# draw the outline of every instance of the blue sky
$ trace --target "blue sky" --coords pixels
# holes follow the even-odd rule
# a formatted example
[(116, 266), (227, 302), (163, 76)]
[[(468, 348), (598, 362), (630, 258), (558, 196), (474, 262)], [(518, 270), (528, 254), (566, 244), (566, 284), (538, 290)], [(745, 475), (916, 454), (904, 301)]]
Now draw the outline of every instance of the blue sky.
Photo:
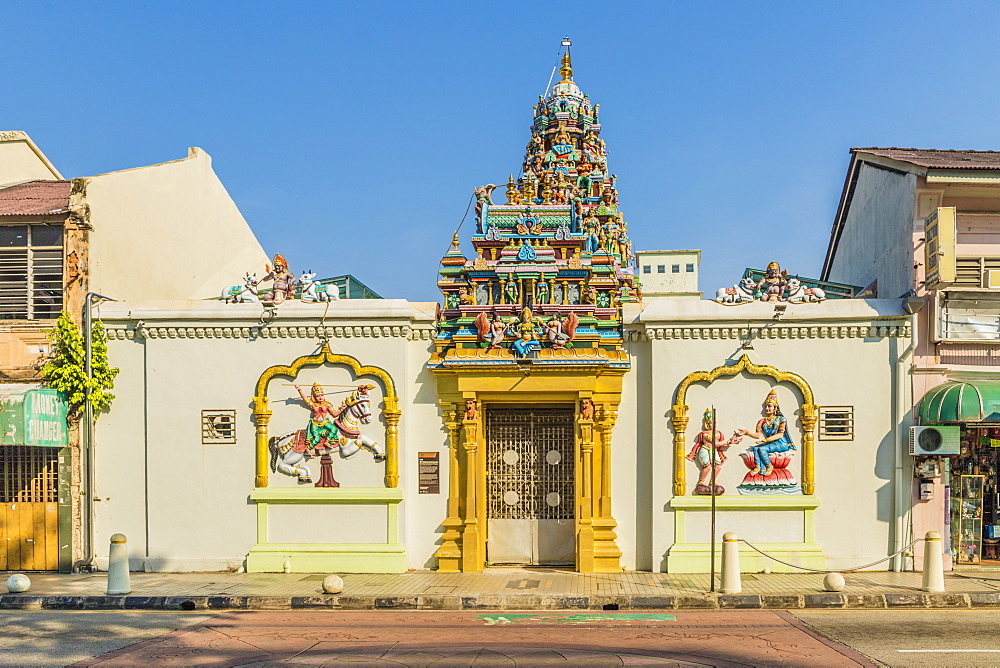
[[(7, 64), (0, 96), (0, 130), (26, 130), (66, 177), (83, 176), (181, 158), (189, 146), (201, 146), (268, 253), (283, 252), (294, 271), (310, 268), (324, 275), (352, 273), (384, 296), (437, 301), (436, 269), (476, 185), (504, 182), (520, 166), (533, 104), (549, 79), (564, 33), (572, 37), (575, 80), (601, 108), (603, 132), (635, 249), (702, 249), (701, 289), (708, 293), (737, 280), (746, 266), (762, 267), (773, 258), (794, 273), (818, 277), (852, 145), (1000, 150), (997, 30), (1000, 4), (983, 2), (827, 2), (488, 3), (178, 2), (28, 2), (7, 4), (0, 52)], [(472, 225), (461, 228), (465, 247)]]

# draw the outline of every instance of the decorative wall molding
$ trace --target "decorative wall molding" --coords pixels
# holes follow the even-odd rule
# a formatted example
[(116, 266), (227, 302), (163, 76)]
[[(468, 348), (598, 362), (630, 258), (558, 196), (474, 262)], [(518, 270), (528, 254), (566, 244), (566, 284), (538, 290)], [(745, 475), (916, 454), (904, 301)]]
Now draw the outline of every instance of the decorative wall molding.
[(193, 326), (148, 326), (142, 324), (133, 328), (112, 326), (107, 328), (108, 337), (115, 340), (150, 339), (213, 339), (296, 338), (404, 338), (410, 340), (432, 340), (436, 331), (432, 328), (422, 327), (377, 325), (343, 326), (277, 326), (273, 325), (248, 327), (216, 326), (197, 327)]
[(624, 333), (625, 341), (638, 342), (656, 340), (706, 340), (723, 339), (740, 340), (749, 338), (756, 339), (836, 339), (859, 338), (909, 338), (911, 328), (907, 325), (761, 325), (763, 326), (737, 327), (696, 326), (692, 327), (648, 327), (643, 329), (627, 328)]

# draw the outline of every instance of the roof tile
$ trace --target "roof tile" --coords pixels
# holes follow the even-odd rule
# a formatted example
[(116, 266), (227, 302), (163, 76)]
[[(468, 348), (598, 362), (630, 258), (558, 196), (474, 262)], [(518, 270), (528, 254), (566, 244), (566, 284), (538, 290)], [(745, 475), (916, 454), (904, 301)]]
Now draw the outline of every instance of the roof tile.
[(1000, 169), (1000, 151), (952, 150), (922, 149), (890, 147), (885, 148), (870, 147), (851, 149), (855, 153), (863, 152), (904, 162), (928, 168), (959, 169)]
[(65, 213), (68, 209), (69, 199), (71, 188), (71, 181), (44, 181), (38, 180), (15, 185), (0, 189), (0, 216), (34, 216), (61, 213)]

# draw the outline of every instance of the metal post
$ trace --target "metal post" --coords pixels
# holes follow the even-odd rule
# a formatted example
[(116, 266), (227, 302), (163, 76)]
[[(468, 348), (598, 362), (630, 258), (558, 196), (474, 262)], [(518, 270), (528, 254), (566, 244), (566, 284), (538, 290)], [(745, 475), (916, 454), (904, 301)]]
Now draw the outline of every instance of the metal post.
[(83, 319), (85, 358), (84, 363), (86, 380), (84, 408), (85, 414), (83, 429), (83, 464), (85, 468), (84, 477), (84, 506), (83, 519), (86, 524), (83, 537), (85, 543), (82, 561), (75, 566), (79, 569), (91, 568), (95, 554), (94, 545), (93, 516), (94, 508), (93, 504), (94, 488), (93, 426), (94, 420), (90, 398), (92, 377), (92, 307), (94, 299), (116, 301), (91, 291), (85, 297)]
[(709, 454), (709, 460), (711, 468), (711, 529), (710, 533), (711, 549), (711, 565), (710, 569), (711, 585), (710, 591), (715, 593), (715, 549), (716, 527), (716, 459), (717, 455), (716, 444), (716, 433), (717, 421), (715, 409), (713, 404), (712, 411), (712, 419)]

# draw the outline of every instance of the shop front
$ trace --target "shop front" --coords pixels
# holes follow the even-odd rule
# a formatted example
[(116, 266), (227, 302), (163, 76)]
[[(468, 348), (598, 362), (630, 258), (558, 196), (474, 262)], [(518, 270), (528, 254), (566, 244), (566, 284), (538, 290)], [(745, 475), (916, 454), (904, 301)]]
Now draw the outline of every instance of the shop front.
[(949, 534), (952, 562), (956, 567), (969, 566), (1000, 567), (1000, 381), (952, 381), (931, 389), (920, 404), (920, 425), (939, 425), (958, 430), (958, 454), (941, 458), (946, 486), (945, 528)]
[(71, 458), (68, 439), (66, 402), (57, 391), (24, 384), (0, 385), (0, 535), (5, 539), (0, 546), (0, 570), (52, 571), (69, 569), (71, 557), (70, 547), (71, 511), (69, 488), (71, 471)]

